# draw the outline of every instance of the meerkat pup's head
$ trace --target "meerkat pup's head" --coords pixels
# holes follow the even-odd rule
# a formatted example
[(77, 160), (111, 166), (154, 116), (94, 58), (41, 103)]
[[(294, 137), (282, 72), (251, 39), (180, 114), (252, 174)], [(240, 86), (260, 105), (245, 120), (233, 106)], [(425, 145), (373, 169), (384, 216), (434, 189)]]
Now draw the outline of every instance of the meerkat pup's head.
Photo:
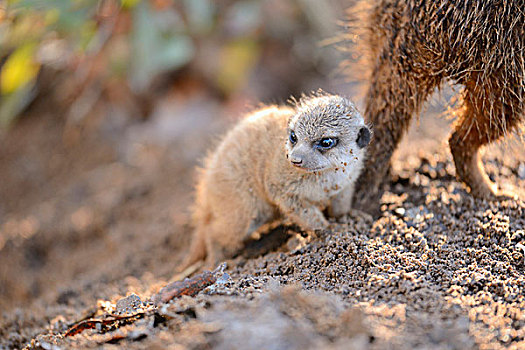
[(345, 169), (363, 160), (366, 147), (369, 143), (371, 136), (370, 130), (365, 124), (363, 117), (357, 110), (353, 103), (341, 96), (324, 94), (318, 94), (314, 96), (303, 97), (296, 104), (296, 112), (291, 118), (288, 125), (288, 139), (286, 143), (287, 158), (292, 165), (308, 172), (318, 172), (333, 169)]

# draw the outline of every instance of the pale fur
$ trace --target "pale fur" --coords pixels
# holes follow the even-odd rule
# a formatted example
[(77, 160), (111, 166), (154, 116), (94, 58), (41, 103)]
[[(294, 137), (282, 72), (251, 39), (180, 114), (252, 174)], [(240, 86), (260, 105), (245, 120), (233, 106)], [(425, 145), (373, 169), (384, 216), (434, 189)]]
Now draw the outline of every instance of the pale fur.
[[(361, 148), (355, 143), (361, 128), (369, 135), (362, 116), (357, 111), (352, 103), (342, 97), (318, 93), (317, 95), (301, 99), (294, 108), (271, 106), (255, 111), (240, 122), (227, 134), (218, 147), (206, 160), (198, 181), (194, 214), (195, 231), (190, 251), (184, 263), (184, 268), (205, 258), (210, 267), (222, 259), (232, 256), (242, 248), (244, 241), (264, 225), (279, 219), (287, 219), (307, 231), (327, 228), (328, 222), (322, 211), (326, 208), (331, 215), (340, 216), (350, 212), (354, 183), (362, 167), (366, 147)], [(339, 145), (324, 153), (305, 151), (304, 144), (313, 141), (312, 137), (339, 137)], [(294, 148), (299, 145), (306, 165), (324, 165), (325, 169), (314, 172), (294, 165), (286, 158), (299, 156)], [(299, 140), (294, 147), (288, 138), (291, 127), (297, 130)]]

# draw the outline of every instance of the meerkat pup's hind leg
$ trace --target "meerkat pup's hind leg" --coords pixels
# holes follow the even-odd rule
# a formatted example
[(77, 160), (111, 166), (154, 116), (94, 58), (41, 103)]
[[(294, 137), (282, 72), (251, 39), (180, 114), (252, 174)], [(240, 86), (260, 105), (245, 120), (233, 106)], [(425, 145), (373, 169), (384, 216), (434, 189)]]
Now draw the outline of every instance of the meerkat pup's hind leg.
[[(497, 185), (491, 181), (484, 170), (479, 154), (479, 148), (499, 139), (517, 127), (523, 112), (523, 100), (523, 91), (510, 91), (502, 90), (502, 80), (489, 81), (482, 85), (476, 80), (472, 78), (465, 86), (463, 113), (455, 123), (454, 130), (449, 140), (449, 144), (454, 161), (458, 178), (469, 186), (473, 196), (489, 200), (495, 200), (515, 197), (514, 193), (503, 193), (497, 189)], [(518, 83), (512, 88), (524, 90)]]
[(232, 210), (226, 206), (220, 208), (216, 208), (215, 218), (208, 226), (207, 232), (205, 232), (206, 257), (205, 264), (207, 268), (214, 268), (220, 263), (225, 260), (233, 257), (243, 248), (248, 229), (248, 222), (247, 217), (250, 217), (250, 212), (243, 210), (248, 208), (239, 208)]

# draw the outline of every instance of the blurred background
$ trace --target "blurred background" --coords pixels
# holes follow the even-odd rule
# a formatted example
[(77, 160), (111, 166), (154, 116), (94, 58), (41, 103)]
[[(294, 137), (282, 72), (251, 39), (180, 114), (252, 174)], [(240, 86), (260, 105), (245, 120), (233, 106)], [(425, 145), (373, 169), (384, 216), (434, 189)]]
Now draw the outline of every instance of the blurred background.
[(342, 0), (52, 0), (9, 0), (0, 2), (0, 294), (0, 307), (19, 303), (79, 281), (112, 280), (149, 271), (168, 274), (177, 264), (191, 232), (188, 217), (194, 183), (194, 169), (227, 127), (261, 103), (285, 103), (289, 97), (321, 88), (356, 96), (358, 84), (346, 82), (338, 66), (347, 55), (336, 49), (342, 38), (337, 38), (347, 4)]
[(243, 104), (247, 101), (283, 101), (292, 94), (330, 86), (330, 79), (339, 60), (331, 43), (336, 33), (338, 20), (343, 20), (343, 0), (247, 1), (171, 0), (9, 0), (0, 4), (1, 92), (0, 124), (6, 128), (37, 101), (45, 98), (46, 104), (60, 108), (69, 123), (80, 123), (94, 113), (105, 114), (108, 104), (131, 119), (150, 117), (155, 101), (169, 90), (201, 90), (217, 100)]

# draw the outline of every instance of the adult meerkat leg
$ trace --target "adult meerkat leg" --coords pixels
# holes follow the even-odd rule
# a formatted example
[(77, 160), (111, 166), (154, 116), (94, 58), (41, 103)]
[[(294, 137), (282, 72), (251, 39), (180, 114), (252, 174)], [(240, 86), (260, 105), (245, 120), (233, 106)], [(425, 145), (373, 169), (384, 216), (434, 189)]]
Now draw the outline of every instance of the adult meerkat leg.
[[(382, 185), (388, 172), (391, 157), (396, 147), (409, 126), (412, 116), (417, 113), (425, 100), (440, 83), (442, 79), (440, 75), (432, 75), (420, 67), (419, 71), (415, 70), (416, 63), (426, 59), (423, 54), (419, 55), (424, 49), (414, 47), (411, 42), (399, 42), (399, 35), (396, 40), (387, 42), (373, 71), (369, 88), (366, 99), (366, 110), (365, 115), (372, 124), (373, 134), (371, 142), (368, 147), (364, 169), (357, 181), (356, 188), (353, 198), (353, 207), (374, 214), (378, 212)], [(410, 51), (410, 57), (406, 53)], [(403, 37), (403, 33), (398, 34)]]
[(454, 161), (458, 178), (470, 187), (472, 195), (476, 197), (492, 200), (513, 195), (500, 193), (497, 189), (497, 185), (490, 180), (484, 170), (479, 155), (479, 149), (483, 146), (499, 139), (514, 129), (518, 125), (523, 112), (523, 102), (524, 94), (523, 87), (518, 84), (509, 84), (508, 90), (503, 90), (502, 86), (503, 78), (479, 82), (480, 74), (472, 76), (470, 80), (465, 84), (463, 112), (455, 124), (453, 132), (449, 140), (449, 144)]

